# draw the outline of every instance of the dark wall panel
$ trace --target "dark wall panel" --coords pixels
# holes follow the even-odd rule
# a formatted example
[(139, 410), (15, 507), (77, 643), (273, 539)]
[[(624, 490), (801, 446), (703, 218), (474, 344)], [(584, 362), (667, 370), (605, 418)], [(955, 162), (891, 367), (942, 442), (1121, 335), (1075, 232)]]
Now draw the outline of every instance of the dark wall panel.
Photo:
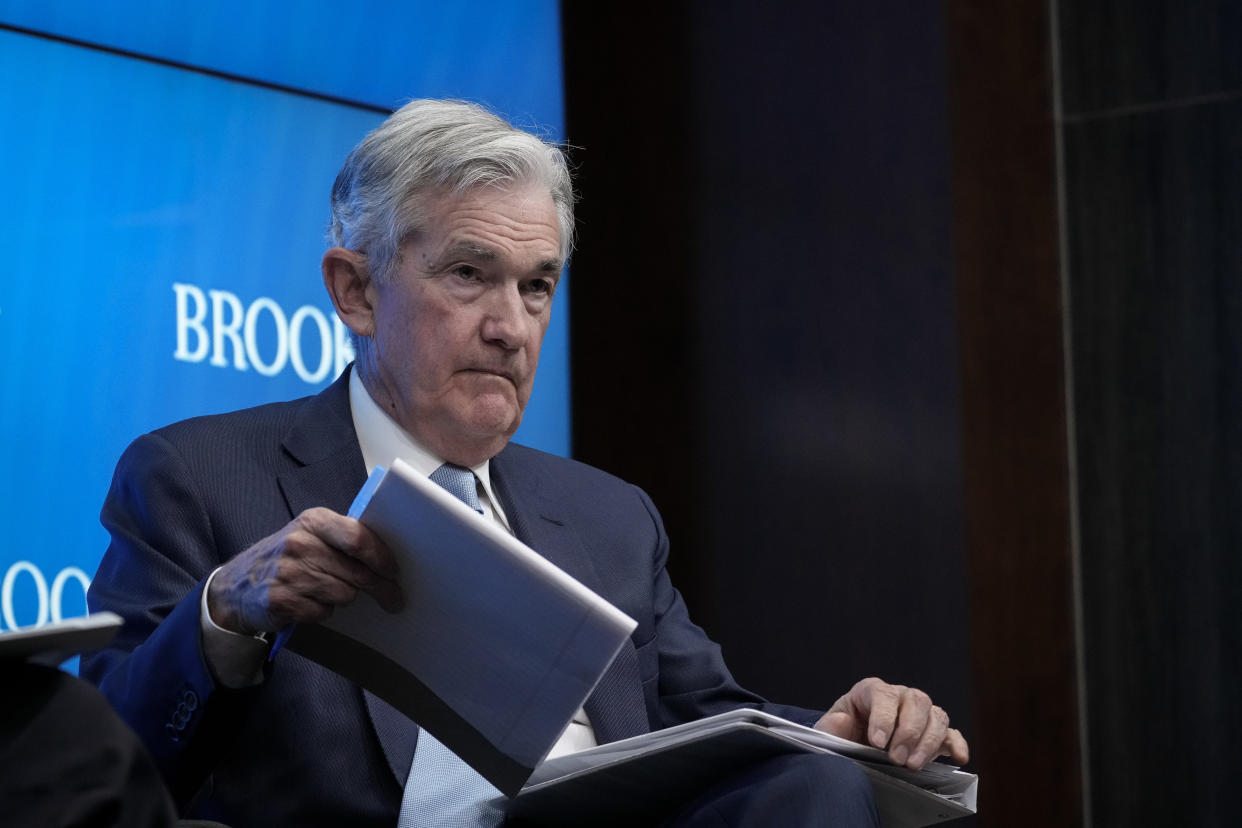
[(1242, 4), (1232, 0), (1063, 0), (1058, 3), (1063, 104), (1068, 115), (1126, 107), (1158, 105), (1165, 102), (1228, 94), (1242, 85), (1242, 65), (1240, 43), (1242, 36)]
[[(888, 3), (830, 3), (813, 12), (756, 14), (751, 4), (706, 4), (697, 19), (690, 55), (694, 86), (690, 166), (696, 202), (691, 227), (697, 302), (686, 323), (693, 332), (695, 449), (698, 479), (691, 526), (696, 542), (683, 561), (707, 588), (695, 596), (699, 616), (730, 648), (732, 668), (754, 687), (775, 695), (791, 687), (809, 704), (865, 675), (876, 674), (925, 687), (966, 725), (968, 715), (965, 587), (962, 558), (960, 451), (955, 314), (950, 258), (947, 113), (941, 10)], [(764, 645), (792, 636), (795, 647)]]
[(1080, 520), (1083, 626), (1092, 812), (1096, 824), (1235, 825), (1232, 768), (1242, 729), (1236, 689), (1242, 681), (1242, 555), (1242, 195), (1242, 4), (1220, 0), (1146, 0), (1136, 3), (1059, 3), (1063, 66), (1065, 173)]
[[(1072, 284), (1075, 391), (1079, 454), (1084, 626), (1094, 810), (1100, 824), (1172, 824), (1185, 820), (1200, 825), (1230, 825), (1233, 756), (1242, 734), (1236, 689), (1242, 682), (1242, 555), (1242, 190), (1242, 100), (1072, 123), (1065, 126)], [(1171, 766), (1149, 761), (1152, 755), (1179, 757)]]
[[(582, 249), (574, 270), (575, 452), (650, 489), (673, 534), (673, 571), (693, 610), (746, 682), (779, 698), (817, 704), (860, 673), (883, 672), (928, 685), (972, 728), (989, 825), (1073, 825), (1082, 823), (1067, 433), (1075, 435), (1090, 812), (1093, 824), (1228, 824), (1230, 749), (1242, 732), (1231, 689), (1241, 684), (1242, 398), (1242, 144), (1242, 6), (1221, 0), (1076, 3), (952, 1), (940, 10), (897, 2), (632, 4), (621, 12), (596, 4), (565, 4), (570, 141), (581, 145)], [(1067, 424), (1062, 324), (1070, 324), (1073, 417)], [(1064, 203), (1058, 204), (1055, 147), (1063, 140)], [(1063, 210), (1068, 262), (1058, 261), (1057, 208)], [(1063, 120), (1056, 122), (1054, 78), (1060, 75)], [(1061, 307), (1062, 266), (1069, 277), (1069, 310)]]
[(670, 566), (697, 620), (723, 644), (728, 662), (744, 682), (778, 699), (826, 707), (857, 678), (873, 673), (927, 687), (969, 732), (971, 716), (962, 530), (955, 306), (952, 285), (944, 48), (940, 8), (896, 2), (627, 4), (622, 12), (596, 4), (565, 4), (569, 137), (580, 149), (581, 247), (572, 270), (575, 454), (648, 488), (664, 514), (674, 546)]

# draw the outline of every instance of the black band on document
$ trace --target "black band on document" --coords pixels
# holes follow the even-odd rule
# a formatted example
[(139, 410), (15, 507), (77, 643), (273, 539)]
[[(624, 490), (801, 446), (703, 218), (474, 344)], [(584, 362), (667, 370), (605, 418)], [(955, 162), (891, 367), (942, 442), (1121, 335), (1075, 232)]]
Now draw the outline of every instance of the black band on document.
[(514, 797), (534, 771), (499, 749), (418, 679), (386, 656), (347, 636), (318, 624), (300, 624), (289, 639), (287, 648), (328, 668), (348, 679), (357, 682), (417, 723), (420, 719), (438, 723), (431, 733), (506, 795)]

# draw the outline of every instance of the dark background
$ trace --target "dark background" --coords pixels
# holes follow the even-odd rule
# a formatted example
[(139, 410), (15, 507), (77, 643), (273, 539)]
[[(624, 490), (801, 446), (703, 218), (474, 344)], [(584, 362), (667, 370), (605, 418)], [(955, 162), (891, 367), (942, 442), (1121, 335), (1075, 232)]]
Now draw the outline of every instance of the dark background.
[(745, 685), (784, 701), (825, 707), (855, 680), (872, 673), (928, 689), (968, 734), (980, 783), (980, 825), (1225, 825), (1231, 749), (1242, 733), (1231, 687), (1239, 686), (1242, 502), (1239, 371), (1242, 367), (1242, 13), (1230, 2), (845, 2), (564, 3), (568, 128), (581, 196), (571, 319), (574, 455), (643, 486), (661, 508), (673, 542), (672, 576)]

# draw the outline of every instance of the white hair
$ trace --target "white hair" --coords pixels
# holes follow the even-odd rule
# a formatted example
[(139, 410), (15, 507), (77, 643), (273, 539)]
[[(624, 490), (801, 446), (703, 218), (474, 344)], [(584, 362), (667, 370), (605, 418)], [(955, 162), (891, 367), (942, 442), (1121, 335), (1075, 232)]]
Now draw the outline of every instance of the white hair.
[(388, 279), (403, 243), (426, 223), (425, 206), (429, 197), (447, 192), (460, 194), (477, 187), (534, 184), (547, 186), (558, 214), (561, 260), (567, 260), (573, 241), (573, 188), (565, 156), (559, 147), (513, 125), (478, 104), (460, 101), (416, 100), (401, 107), (360, 142), (349, 154), (331, 190), (331, 239), (334, 244), (365, 253), (373, 278)]

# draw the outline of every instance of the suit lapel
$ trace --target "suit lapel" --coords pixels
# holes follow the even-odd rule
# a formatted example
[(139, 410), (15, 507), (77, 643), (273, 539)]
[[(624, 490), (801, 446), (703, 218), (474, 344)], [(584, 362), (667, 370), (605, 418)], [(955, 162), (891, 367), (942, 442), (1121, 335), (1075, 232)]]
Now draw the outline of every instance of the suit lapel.
[[(526, 544), (589, 588), (607, 598), (598, 570), (578, 531), (567, 518), (561, 504), (556, 500), (551, 482), (539, 475), (512, 450), (507, 448), (491, 461), (491, 474), (494, 487), (515, 535)], [(647, 732), (649, 728), (635, 648), (628, 638), (584, 705), (599, 744)]]
[[(279, 476), (279, 483), (292, 517), (311, 507), (324, 506), (342, 514), (346, 513), (367, 475), (353, 423), (349, 400), (348, 370), (339, 379), (317, 396), (308, 400), (283, 441), (284, 448), (296, 463)], [(408, 718), (368, 691), (362, 691), (366, 707), (387, 762), (400, 786), (404, 786), (409, 773), (417, 737), (417, 728)]]
[(565, 518), (563, 511), (548, 490), (546, 481), (514, 461), (512, 452), (508, 448), (491, 460), (491, 471), (493, 483), (515, 536), (550, 561), (596, 592), (602, 588), (602, 582), (591, 558), (583, 546), (578, 532)]
[(292, 517), (313, 506), (325, 506), (344, 513), (365, 479), (366, 474), (350, 411), (347, 373), (318, 395), (308, 399), (297, 415), (282, 442), (282, 446), (294, 462), (280, 477), (280, 484)]

